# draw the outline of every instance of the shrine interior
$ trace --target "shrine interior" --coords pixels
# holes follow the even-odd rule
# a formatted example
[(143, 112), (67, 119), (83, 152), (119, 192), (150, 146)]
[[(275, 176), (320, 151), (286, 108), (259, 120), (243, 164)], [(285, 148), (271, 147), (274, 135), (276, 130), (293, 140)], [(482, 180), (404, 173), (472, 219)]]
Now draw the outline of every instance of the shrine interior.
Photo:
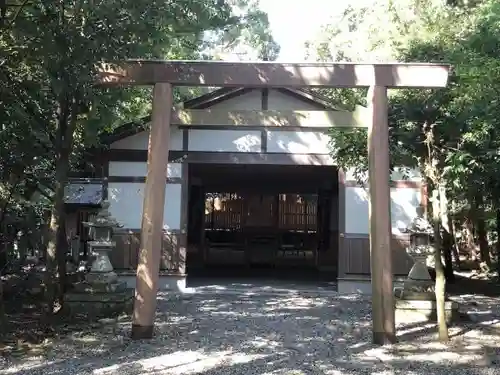
[[(189, 276), (196, 275), (211, 276), (286, 277), (325, 276), (320, 272), (321, 253), (338, 252), (338, 169), (332, 166), (222, 164), (189, 164), (189, 194), (187, 271)], [(335, 272), (328, 272), (327, 280), (336, 277)]]

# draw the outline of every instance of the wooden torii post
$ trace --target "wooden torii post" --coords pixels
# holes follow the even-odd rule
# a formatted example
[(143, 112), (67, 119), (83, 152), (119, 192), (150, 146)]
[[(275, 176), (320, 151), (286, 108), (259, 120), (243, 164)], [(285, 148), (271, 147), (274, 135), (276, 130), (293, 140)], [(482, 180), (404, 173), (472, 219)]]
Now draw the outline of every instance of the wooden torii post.
[(132, 338), (152, 338), (155, 315), (165, 196), (165, 186), (169, 148), (169, 133), (172, 111), (172, 86), (253, 87), (258, 88), (281, 87), (299, 88), (304, 87), (368, 87), (368, 136), (370, 219), (370, 241), (372, 296), (373, 341), (377, 344), (391, 343), (396, 341), (394, 310), (391, 236), (390, 191), (387, 92), (387, 88), (435, 88), (446, 87), (449, 73), (449, 66), (444, 64), (376, 64), (320, 63), (231, 62), (127, 60), (123, 62), (100, 65), (97, 84), (108, 85), (154, 85), (153, 108), (148, 154), (148, 167), (145, 190), (133, 320)]

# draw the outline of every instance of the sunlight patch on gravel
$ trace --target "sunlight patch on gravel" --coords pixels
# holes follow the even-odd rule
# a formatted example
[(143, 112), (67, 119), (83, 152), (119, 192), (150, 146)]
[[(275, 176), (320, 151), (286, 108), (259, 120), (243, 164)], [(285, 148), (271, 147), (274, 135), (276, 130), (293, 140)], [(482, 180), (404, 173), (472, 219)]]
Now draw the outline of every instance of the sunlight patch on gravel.
[(195, 374), (208, 368), (213, 368), (221, 365), (228, 366), (250, 362), (263, 357), (264, 359), (265, 355), (246, 355), (239, 353), (233, 353), (229, 351), (223, 352), (215, 352), (208, 354), (197, 352), (187, 351), (189, 352), (177, 352), (148, 359), (124, 363), (103, 368), (93, 371), (92, 375), (112, 375), (122, 373), (124, 368), (129, 368), (140, 367), (142, 372), (147, 374), (154, 373), (165, 373), (177, 375), (188, 374)]

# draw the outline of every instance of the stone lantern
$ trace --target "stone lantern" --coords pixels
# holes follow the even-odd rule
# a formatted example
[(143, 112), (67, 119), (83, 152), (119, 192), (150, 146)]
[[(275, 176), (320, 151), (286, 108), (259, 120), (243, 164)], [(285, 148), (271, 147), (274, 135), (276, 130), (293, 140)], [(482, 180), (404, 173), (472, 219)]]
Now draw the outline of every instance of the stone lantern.
[[(408, 254), (413, 258), (414, 264), (409, 273), (404, 283), (402, 288), (395, 288), (396, 304), (396, 314), (399, 310), (405, 314), (416, 314), (424, 317), (432, 321), (437, 320), (437, 308), (435, 294), (435, 285), (428, 271), (426, 262), (428, 257), (435, 254), (434, 236), (432, 225), (425, 219), (423, 206), (419, 206), (417, 210), (417, 216), (412, 223), (405, 231), (410, 234), (410, 246), (406, 249)], [(445, 300), (445, 315), (448, 322), (459, 317), (458, 308), (458, 304), (453, 301)]]
[(95, 217), (91, 221), (82, 223), (85, 227), (89, 228), (89, 235), (92, 240), (88, 242), (89, 249), (92, 256), (92, 260), (90, 272), (87, 276), (88, 281), (97, 282), (111, 282), (116, 281), (117, 276), (114, 272), (113, 267), (109, 258), (109, 254), (117, 244), (112, 240), (114, 229), (122, 227), (109, 213), (109, 202), (105, 201), (101, 204), (101, 209)]
[(111, 216), (108, 210), (109, 206), (109, 202), (105, 201), (97, 215), (90, 221), (83, 223), (89, 230), (89, 234), (93, 240), (88, 242), (89, 249), (92, 255), (91, 268), (89, 272), (85, 275), (85, 280), (74, 284), (73, 288), (70, 292), (65, 294), (65, 299), (69, 307), (80, 313), (84, 312), (94, 317), (103, 316), (108, 317), (129, 309), (133, 300), (134, 290), (127, 287), (126, 282), (119, 281), (117, 275), (114, 271), (108, 255), (115, 248), (115, 243), (112, 239), (114, 229), (122, 226)]
[(434, 299), (434, 284), (427, 268), (427, 260), (429, 256), (434, 254), (435, 250), (433, 236), (433, 229), (431, 225), (424, 216), (424, 210), (422, 205), (417, 208), (417, 216), (409, 227), (404, 231), (410, 234), (410, 244), (406, 250), (409, 256), (414, 260), (414, 264), (409, 273), (400, 293), (400, 298), (421, 299)]

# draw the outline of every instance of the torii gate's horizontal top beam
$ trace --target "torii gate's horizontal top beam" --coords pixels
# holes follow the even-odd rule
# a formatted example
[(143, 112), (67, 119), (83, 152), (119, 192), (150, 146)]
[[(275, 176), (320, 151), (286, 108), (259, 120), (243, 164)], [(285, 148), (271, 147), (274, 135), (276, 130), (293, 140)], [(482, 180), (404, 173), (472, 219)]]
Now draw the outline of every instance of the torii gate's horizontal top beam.
[(107, 85), (151, 85), (157, 83), (170, 83), (174, 85), (193, 86), (237, 87), (354, 87), (380, 86), (406, 88), (414, 87), (419, 88), (428, 88), (445, 87), (447, 84), (450, 66), (445, 64), (396, 63), (374, 64), (339, 63), (297, 63), (202, 61), (176, 61), (128, 60), (117, 64), (105, 63), (100, 66), (96, 83)]

